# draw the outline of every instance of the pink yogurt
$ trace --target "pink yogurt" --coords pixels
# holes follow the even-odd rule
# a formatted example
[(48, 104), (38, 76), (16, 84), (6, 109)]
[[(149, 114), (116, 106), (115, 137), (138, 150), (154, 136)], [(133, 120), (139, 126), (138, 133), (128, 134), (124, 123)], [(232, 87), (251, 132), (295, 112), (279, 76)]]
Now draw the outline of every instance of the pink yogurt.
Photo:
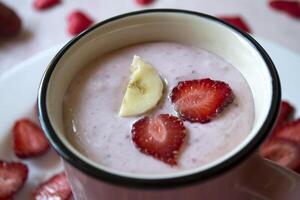
[[(232, 150), (244, 140), (251, 130), (254, 119), (254, 104), (251, 91), (246, 81), (237, 69), (216, 55), (201, 49), (177, 43), (167, 42), (154, 42), (139, 44), (120, 49), (100, 57), (85, 68), (75, 77), (66, 95), (64, 105), (64, 120), (67, 136), (70, 141), (82, 154), (104, 166), (125, 172), (148, 174), (160, 174), (171, 173), (194, 168), (207, 164), (221, 157)], [(168, 96), (173, 87), (180, 81), (207, 78), (225, 81), (230, 85), (235, 95), (235, 100), (218, 118), (207, 124), (184, 122), (188, 132), (187, 140), (178, 159), (178, 166), (173, 167), (140, 152), (136, 149), (131, 139), (131, 125), (142, 116), (124, 118), (117, 116), (127, 84), (130, 72), (130, 65), (134, 55), (138, 55), (155, 67), (166, 82), (165, 93), (159, 105), (148, 114), (168, 113), (176, 115)]]

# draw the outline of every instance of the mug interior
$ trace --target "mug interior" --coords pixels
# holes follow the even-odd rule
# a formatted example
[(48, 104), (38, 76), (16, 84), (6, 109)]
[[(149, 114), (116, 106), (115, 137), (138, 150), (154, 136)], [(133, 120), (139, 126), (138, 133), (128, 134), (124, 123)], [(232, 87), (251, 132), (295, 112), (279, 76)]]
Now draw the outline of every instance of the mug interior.
[[(145, 12), (147, 11), (121, 17), (121, 16), (103, 22), (96, 25), (73, 40), (62, 49), (53, 60), (48, 69), (43, 80), (39, 96), (41, 121), (43, 125), (45, 112), (55, 133), (45, 133), (54, 147), (60, 153), (60, 145), (51, 139), (51, 134), (56, 134), (62, 144), (79, 159), (91, 166), (110, 174), (114, 174), (123, 177), (129, 177), (139, 179), (164, 179), (173, 178), (191, 175), (195, 173), (204, 172), (216, 166), (222, 165), (225, 161), (229, 160), (240, 152), (253, 141), (265, 123), (271, 109), (271, 105), (276, 107), (277, 102), (272, 102), (274, 95), (274, 74), (271, 76), (270, 67), (271, 61), (266, 61), (267, 57), (263, 57), (258, 49), (256, 44), (249, 40), (250, 37), (226, 24), (206, 15), (193, 14), (185, 12)], [(74, 76), (85, 67), (93, 60), (101, 55), (126, 46), (146, 42), (152, 42), (155, 41), (172, 41), (190, 45), (204, 49), (217, 55), (231, 64), (240, 71), (250, 86), (254, 101), (255, 109), (255, 118), (252, 130), (244, 141), (243, 141), (231, 151), (218, 159), (206, 165), (192, 169), (170, 174), (156, 175), (127, 173), (109, 168), (98, 164), (81, 154), (66, 138), (63, 117), (63, 103), (66, 92)], [(272, 114), (274, 122), (278, 106)], [(260, 141), (267, 134), (267, 132), (260, 136)], [(62, 156), (68, 160), (68, 155), (62, 155)], [(46, 109), (42, 108), (44, 103)], [(43, 126), (47, 132), (48, 128)], [(271, 128), (272, 124), (268, 127)]]

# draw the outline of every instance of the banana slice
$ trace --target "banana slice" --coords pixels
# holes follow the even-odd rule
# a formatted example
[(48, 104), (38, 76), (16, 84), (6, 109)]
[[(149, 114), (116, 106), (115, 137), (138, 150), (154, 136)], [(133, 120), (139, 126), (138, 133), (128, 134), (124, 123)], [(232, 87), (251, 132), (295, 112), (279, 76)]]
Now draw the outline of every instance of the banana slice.
[(147, 63), (138, 56), (134, 56), (133, 61), (131, 65), (131, 74), (129, 83), (128, 83), (126, 91), (120, 108), (119, 115), (123, 117), (132, 116), (138, 115), (144, 113), (149, 110), (156, 106), (160, 99), (162, 95), (163, 91), (163, 83), (157, 71), (151, 65)]

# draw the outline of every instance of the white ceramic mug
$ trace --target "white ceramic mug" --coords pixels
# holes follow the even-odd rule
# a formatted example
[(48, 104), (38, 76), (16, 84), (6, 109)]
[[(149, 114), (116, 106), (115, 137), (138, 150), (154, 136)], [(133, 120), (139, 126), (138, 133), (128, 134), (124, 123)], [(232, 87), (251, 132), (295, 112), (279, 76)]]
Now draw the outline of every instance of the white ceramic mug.
[[(151, 200), (155, 199), (176, 200), (187, 199), (191, 200), (206, 199), (212, 200), (217, 199), (275, 199), (296, 200), (300, 193), (300, 179), (297, 175), (270, 162), (262, 159), (254, 153), (259, 145), (271, 130), (279, 110), (280, 96), (280, 84), (276, 70), (270, 58), (264, 50), (252, 37), (221, 21), (214, 17), (199, 13), (188, 11), (168, 9), (140, 11), (117, 16), (99, 23), (73, 39), (58, 52), (49, 65), (41, 83), (38, 100), (40, 122), (51, 144), (64, 160), (65, 168), (76, 200)], [(253, 128), (245, 140), (233, 150), (215, 161), (203, 166), (174, 174), (156, 175), (143, 175), (121, 172), (98, 164), (83, 155), (66, 140), (63, 117), (63, 102), (64, 96), (75, 74), (89, 63), (100, 55), (125, 46), (149, 41), (172, 41), (188, 44), (205, 49), (221, 57), (238, 69), (247, 81), (252, 91), (255, 107), (255, 119)]]

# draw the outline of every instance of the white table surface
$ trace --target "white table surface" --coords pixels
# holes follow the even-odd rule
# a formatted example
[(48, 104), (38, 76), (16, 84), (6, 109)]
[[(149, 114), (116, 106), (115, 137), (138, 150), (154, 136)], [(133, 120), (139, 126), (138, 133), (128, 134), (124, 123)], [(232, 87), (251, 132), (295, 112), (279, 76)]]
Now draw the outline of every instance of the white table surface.
[(72, 38), (67, 33), (66, 17), (73, 9), (80, 9), (87, 12), (95, 21), (100, 21), (112, 16), (126, 12), (140, 9), (153, 8), (176, 8), (193, 10), (215, 15), (231, 15), (238, 14), (242, 15), (249, 25), (254, 34), (273, 41), (291, 49), (300, 54), (300, 19), (294, 19), (280, 12), (275, 11), (267, 6), (267, 0), (157, 0), (149, 6), (145, 7), (138, 6), (133, 0), (61, 0), (64, 2), (58, 6), (52, 8), (41, 12), (34, 10), (32, 6), (33, 0), (1, 0), (14, 9), (23, 20), (23, 30), (21, 34), (15, 38), (0, 41), (0, 75), (17, 64), (44, 50), (49, 48), (54, 45), (64, 42)]

